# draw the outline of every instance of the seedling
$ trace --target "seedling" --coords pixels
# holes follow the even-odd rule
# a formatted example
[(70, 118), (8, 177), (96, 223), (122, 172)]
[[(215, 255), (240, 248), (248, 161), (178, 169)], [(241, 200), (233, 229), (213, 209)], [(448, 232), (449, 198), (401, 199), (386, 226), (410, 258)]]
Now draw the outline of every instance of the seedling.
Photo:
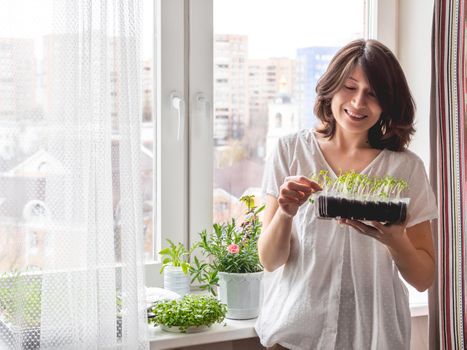
[(357, 173), (353, 170), (342, 173), (336, 178), (332, 178), (326, 170), (322, 170), (317, 173), (310, 176), (310, 179), (320, 184), (323, 190), (310, 198), (310, 202), (316, 205), (318, 216), (322, 218), (343, 218), (368, 221), (378, 221), (388, 223), (399, 223), (405, 221), (407, 213), (407, 206), (410, 199), (401, 197), (404, 191), (409, 187), (405, 180), (397, 179), (389, 175), (379, 178)]
[(191, 327), (195, 327), (210, 326), (215, 323), (219, 323), (223, 321), (227, 312), (227, 307), (216, 298), (212, 296), (204, 295), (186, 295), (181, 299), (157, 301), (150, 310), (153, 316), (148, 320), (155, 325), (160, 325), (164, 330), (171, 331), (173, 327), (183, 333), (189, 332)]

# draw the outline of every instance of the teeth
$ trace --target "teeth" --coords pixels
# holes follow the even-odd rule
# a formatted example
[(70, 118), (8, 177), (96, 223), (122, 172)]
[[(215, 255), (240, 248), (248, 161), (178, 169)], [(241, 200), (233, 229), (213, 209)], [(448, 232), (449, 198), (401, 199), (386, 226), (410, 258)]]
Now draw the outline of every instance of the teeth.
[(361, 119), (365, 117), (364, 115), (356, 114), (348, 110), (347, 109), (347, 113), (352, 117), (359, 119)]

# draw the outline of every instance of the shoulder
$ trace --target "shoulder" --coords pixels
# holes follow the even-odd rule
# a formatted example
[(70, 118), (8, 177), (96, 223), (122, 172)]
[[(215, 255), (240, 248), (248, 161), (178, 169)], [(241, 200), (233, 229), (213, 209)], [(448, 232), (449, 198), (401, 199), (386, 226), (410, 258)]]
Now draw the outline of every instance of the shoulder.
[(302, 164), (305, 160), (310, 159), (315, 153), (315, 148), (313, 138), (312, 130), (301, 130), (296, 132), (284, 135), (279, 137), (274, 148), (274, 151), (269, 154), (274, 157), (275, 161), (281, 161), (282, 163), (287, 164), (289, 168), (293, 168), (294, 165)]
[(299, 131), (282, 136), (279, 138), (278, 143), (279, 147), (286, 147), (290, 149), (294, 149), (298, 146), (308, 146), (312, 144), (313, 131), (309, 129), (304, 129)]
[(392, 162), (401, 163), (407, 165), (412, 165), (416, 164), (419, 165), (423, 165), (423, 161), (422, 160), (418, 155), (411, 151), (410, 150), (406, 150), (398, 152), (389, 150), (386, 149), (385, 151)]
[(385, 150), (386, 154), (387, 166), (388, 173), (394, 173), (399, 177), (405, 179), (410, 182), (411, 181), (416, 181), (422, 177), (427, 176), (425, 165), (423, 161), (418, 155), (413, 152), (409, 150), (405, 150), (400, 152)]

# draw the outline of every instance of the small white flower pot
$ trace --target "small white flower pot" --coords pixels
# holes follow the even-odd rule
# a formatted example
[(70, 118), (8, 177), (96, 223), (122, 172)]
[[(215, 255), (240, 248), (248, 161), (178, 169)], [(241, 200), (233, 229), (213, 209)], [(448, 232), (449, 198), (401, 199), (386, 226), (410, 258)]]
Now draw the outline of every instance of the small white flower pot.
[(164, 289), (172, 291), (178, 294), (182, 297), (190, 292), (190, 275), (185, 275), (180, 267), (166, 266), (164, 270)]
[(226, 318), (233, 319), (250, 319), (255, 318), (259, 315), (260, 292), (261, 280), (264, 272), (248, 273), (231, 273), (219, 272), (219, 298), (221, 302), (226, 304), (228, 308)]

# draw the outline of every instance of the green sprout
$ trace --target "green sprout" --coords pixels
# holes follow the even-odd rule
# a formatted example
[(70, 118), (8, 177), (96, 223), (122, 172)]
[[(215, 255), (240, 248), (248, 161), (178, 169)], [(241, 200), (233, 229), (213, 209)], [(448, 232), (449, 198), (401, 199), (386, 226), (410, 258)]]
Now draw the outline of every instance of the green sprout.
[(188, 251), (183, 244), (179, 242), (177, 245), (167, 238), (167, 242), (169, 243), (169, 247), (163, 249), (158, 252), (163, 257), (162, 264), (160, 271), (162, 273), (167, 266), (181, 267), (182, 271), (186, 275), (193, 270), (193, 269), (189, 262), (191, 256), (193, 252), (197, 247), (199, 243), (195, 243)]
[(210, 326), (215, 323), (219, 323), (223, 321), (227, 312), (227, 307), (216, 298), (212, 296), (204, 295), (185, 295), (182, 299), (157, 301), (149, 310), (154, 314), (154, 318), (148, 320), (155, 325), (162, 325), (169, 328), (174, 327), (178, 327), (183, 334), (191, 327)]
[[(328, 171), (324, 170), (320, 170), (319, 172), (311, 174), (309, 177), (310, 180), (314, 181), (320, 185), (324, 194), (337, 194), (341, 196), (358, 198), (367, 200), (371, 198), (388, 201), (399, 199), (404, 191), (408, 188), (408, 184), (405, 180), (397, 179), (392, 176), (388, 175), (384, 177), (371, 177), (365, 174), (360, 174), (352, 170), (344, 172), (340, 171), (338, 176), (334, 178), (330, 177)], [(316, 198), (312, 195), (308, 200), (313, 204)]]

